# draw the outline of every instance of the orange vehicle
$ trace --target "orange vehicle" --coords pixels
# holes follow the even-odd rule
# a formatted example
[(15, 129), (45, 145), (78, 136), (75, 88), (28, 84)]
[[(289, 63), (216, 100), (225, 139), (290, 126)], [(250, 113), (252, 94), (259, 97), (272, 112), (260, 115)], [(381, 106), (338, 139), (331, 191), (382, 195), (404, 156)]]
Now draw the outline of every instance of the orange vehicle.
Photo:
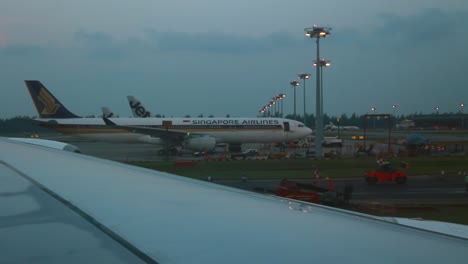
[(405, 184), (407, 180), (407, 174), (405, 171), (398, 169), (393, 168), (393, 167), (390, 163), (386, 162), (383, 162), (379, 163), (378, 161), (379, 166), (377, 169), (367, 172), (365, 176), (366, 181), (369, 185), (373, 185), (377, 183), (378, 182), (385, 182), (390, 181), (395, 182), (398, 184)]

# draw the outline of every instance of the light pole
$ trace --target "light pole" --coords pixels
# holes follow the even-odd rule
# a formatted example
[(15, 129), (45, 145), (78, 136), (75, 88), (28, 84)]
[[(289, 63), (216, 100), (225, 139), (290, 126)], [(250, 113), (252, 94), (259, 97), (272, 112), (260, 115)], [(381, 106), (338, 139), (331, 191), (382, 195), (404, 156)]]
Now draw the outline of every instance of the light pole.
[(277, 97), (273, 97), (272, 100), (273, 98), (274, 106), (274, 117), (277, 117), (278, 115), (278, 106)]
[(338, 134), (338, 138), (340, 138), (340, 118), (337, 118), (336, 121), (337, 121), (338, 129), (337, 128)]
[(283, 117), (283, 99), (287, 96), (284, 94), (279, 94), (278, 97), (280, 101), (281, 105), (280, 110), (280, 117)]
[[(316, 70), (316, 120), (315, 124), (316, 128), (315, 145), (315, 152), (316, 158), (322, 158), (322, 152), (323, 130), (323, 116), (321, 112), (322, 107), (321, 102), (320, 69), (322, 67), (317, 67)], [(326, 38), (330, 33), (331, 28), (325, 27), (319, 27), (315, 25), (313, 27), (304, 29), (306, 32), (305, 36), (312, 38), (316, 38), (317, 49), (316, 52), (316, 61), (320, 61), (320, 53), (319, 42), (320, 38)]]
[(462, 103), (460, 104), (461, 112), (461, 128), (464, 129), (464, 103)]
[[(374, 115), (373, 120), (373, 129), (375, 130), (376, 127), (375, 120), (376, 119)], [(372, 107), (371, 110), (373, 115), (375, 113), (376, 109), (376, 107)]]
[(271, 105), (273, 107), (272, 112), (273, 110), (273, 117), (277, 114), (275, 113), (276, 109), (276, 102), (274, 101), (270, 101), (269, 105), (270, 103), (270, 107)]
[(323, 59), (319, 60), (321, 61), (314, 61), (314, 64), (312, 64), (316, 67), (319, 66), (320, 68), (320, 103), (321, 107), (320, 111), (322, 118), (324, 113), (323, 110), (323, 67), (330, 67), (331, 65), (331, 61)]
[(304, 109), (303, 113), (303, 117), (304, 121), (303, 122), (306, 127), (306, 87), (306, 80), (310, 78), (310, 74), (304, 73), (300, 73), (302, 74), (298, 74), (298, 77), (303, 80), (303, 111)]
[(299, 82), (295, 80), (294, 80), (290, 82), (290, 84), (292, 87), (294, 91), (294, 108), (293, 119), (296, 120), (296, 88), (299, 84)]
[(397, 105), (393, 104), (392, 106), (393, 112), (393, 116), (395, 116), (395, 113)]

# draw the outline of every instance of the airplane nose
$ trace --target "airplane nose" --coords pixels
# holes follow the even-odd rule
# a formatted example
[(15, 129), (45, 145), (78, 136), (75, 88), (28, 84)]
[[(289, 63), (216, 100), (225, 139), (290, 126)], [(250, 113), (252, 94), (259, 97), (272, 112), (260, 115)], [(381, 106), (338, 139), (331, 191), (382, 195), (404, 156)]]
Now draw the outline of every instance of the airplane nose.
[(309, 135), (312, 134), (313, 130), (312, 132), (312, 129), (311, 129), (307, 127), (306, 127), (305, 131), (305, 135)]

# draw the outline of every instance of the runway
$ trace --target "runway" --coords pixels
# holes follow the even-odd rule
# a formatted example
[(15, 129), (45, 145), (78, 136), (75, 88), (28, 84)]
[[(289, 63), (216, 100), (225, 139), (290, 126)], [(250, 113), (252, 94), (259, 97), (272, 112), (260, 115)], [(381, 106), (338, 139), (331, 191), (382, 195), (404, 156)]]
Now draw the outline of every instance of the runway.
[[(379, 183), (374, 186), (370, 186), (365, 182), (364, 177), (360, 178), (339, 178), (334, 180), (334, 187), (338, 190), (342, 189), (347, 184), (352, 184), (354, 188), (353, 196), (353, 200), (372, 201), (397, 200), (401, 202), (442, 201), (459, 201), (468, 203), (468, 194), (465, 190), (464, 186), (463, 175), (431, 175), (427, 176), (409, 176), (407, 183), (403, 185), (399, 185), (392, 182)], [(149, 144), (133, 144), (78, 141), (68, 142), (80, 148), (84, 154), (106, 159), (122, 161), (153, 161), (164, 160), (165, 156), (160, 156), (156, 153), (161, 147)], [(240, 179), (232, 181), (214, 181), (217, 183), (243, 189), (259, 192), (270, 193), (274, 193), (279, 185), (279, 180), (249, 180), (243, 183)], [(192, 156), (191, 152), (187, 152), (183, 155), (174, 157), (173, 155), (170, 160), (188, 160), (201, 159)], [(308, 180), (299, 180), (308, 183), (314, 182), (327, 188), (327, 181)]]
[[(406, 184), (401, 185), (391, 182), (379, 183), (375, 185), (368, 185), (363, 178), (347, 178), (335, 179), (333, 185), (336, 190), (342, 190), (345, 185), (352, 184), (354, 188), (353, 195), (353, 200), (395, 200), (411, 202), (424, 201), (429, 201), (456, 200), (465, 201), (468, 205), (468, 192), (464, 189), (463, 175), (447, 175), (443, 176), (410, 176)], [(244, 182), (240, 181), (219, 181), (218, 183), (244, 189), (267, 193), (274, 193), (280, 184), (280, 180), (250, 180)], [(305, 180), (301, 179), (296, 181), (304, 183), (313, 183), (316, 185), (327, 188), (330, 186), (328, 180)]]

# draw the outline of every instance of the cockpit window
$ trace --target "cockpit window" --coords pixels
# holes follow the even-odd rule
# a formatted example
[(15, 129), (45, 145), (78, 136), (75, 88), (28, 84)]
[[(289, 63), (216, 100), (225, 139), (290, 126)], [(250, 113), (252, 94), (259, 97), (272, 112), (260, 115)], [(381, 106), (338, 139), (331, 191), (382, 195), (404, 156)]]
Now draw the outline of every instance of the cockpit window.
[(298, 127), (304, 127), (304, 125), (300, 124), (299, 123)]

